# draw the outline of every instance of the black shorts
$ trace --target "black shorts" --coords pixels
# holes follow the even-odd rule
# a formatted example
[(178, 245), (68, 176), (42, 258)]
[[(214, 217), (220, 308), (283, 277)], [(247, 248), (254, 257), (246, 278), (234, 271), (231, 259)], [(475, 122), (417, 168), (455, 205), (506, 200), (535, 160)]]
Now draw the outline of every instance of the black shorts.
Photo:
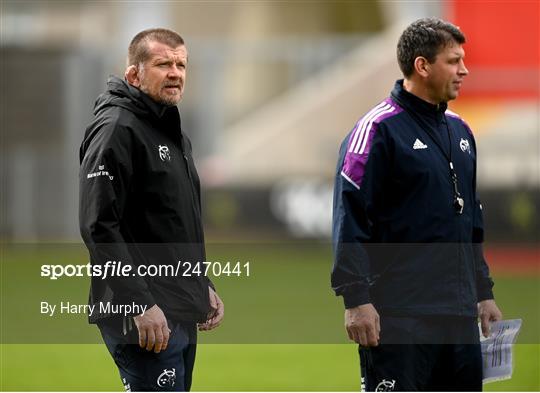
[(370, 348), (359, 347), (363, 391), (482, 391), (482, 362), (477, 323), (475, 318), (444, 317), (424, 318), (381, 317), (381, 345)]
[(167, 349), (157, 354), (139, 347), (137, 330), (133, 323), (130, 324), (131, 329), (126, 329), (126, 324), (122, 325), (121, 321), (112, 323), (102, 323), (98, 325), (105, 343), (118, 369), (126, 391), (190, 391), (196, 351), (196, 339), (197, 331), (195, 323), (168, 323), (171, 331)]

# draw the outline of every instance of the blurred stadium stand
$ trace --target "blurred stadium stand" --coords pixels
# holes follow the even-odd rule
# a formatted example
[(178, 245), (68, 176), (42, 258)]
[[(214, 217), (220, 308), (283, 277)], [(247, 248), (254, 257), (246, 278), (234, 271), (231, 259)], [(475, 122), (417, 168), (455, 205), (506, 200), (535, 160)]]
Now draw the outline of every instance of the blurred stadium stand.
[[(463, 95), (451, 107), (469, 121), (479, 142), (479, 185), (484, 203), (489, 240), (505, 242), (538, 242), (540, 208), (539, 37), (538, 2), (521, 3), (510, 12), (502, 2), (487, 3), (458, 1), (417, 3), (376, 1), (295, 3), (279, 2), (167, 2), (153, 3), (93, 2), (1, 1), (1, 172), (2, 194), (0, 236), (10, 241), (57, 240), (78, 240), (77, 207), (78, 146), (91, 113), (93, 101), (104, 88), (108, 74), (122, 75), (127, 44), (135, 33), (147, 27), (166, 26), (181, 32), (188, 44), (190, 62), (185, 101), (180, 105), (184, 128), (192, 138), (203, 183), (206, 224), (210, 237), (237, 236), (287, 236), (329, 239), (332, 179), (339, 143), (361, 115), (377, 101), (386, 96), (399, 74), (395, 61), (395, 43), (403, 27), (417, 17), (432, 15), (447, 17), (463, 28), (468, 37), (467, 64), (471, 70)], [(503, 30), (496, 27), (501, 15), (505, 17)], [(492, 42), (501, 42), (502, 50)]]

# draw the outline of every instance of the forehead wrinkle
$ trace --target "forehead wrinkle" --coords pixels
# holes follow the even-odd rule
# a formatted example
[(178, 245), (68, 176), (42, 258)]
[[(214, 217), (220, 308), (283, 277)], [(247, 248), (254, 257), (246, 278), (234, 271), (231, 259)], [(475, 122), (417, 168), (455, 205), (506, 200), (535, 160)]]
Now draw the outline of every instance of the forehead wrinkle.
[(169, 47), (168, 45), (160, 43), (155, 41), (151, 41), (148, 45), (148, 49), (151, 56), (152, 62), (163, 60), (174, 60), (172, 61), (183, 60), (184, 58), (187, 63), (187, 50), (183, 44), (175, 48)]
[(167, 52), (163, 52), (155, 53), (153, 54), (154, 58), (159, 59), (182, 59), (182, 54), (178, 53), (175, 53), (171, 51), (165, 51)]

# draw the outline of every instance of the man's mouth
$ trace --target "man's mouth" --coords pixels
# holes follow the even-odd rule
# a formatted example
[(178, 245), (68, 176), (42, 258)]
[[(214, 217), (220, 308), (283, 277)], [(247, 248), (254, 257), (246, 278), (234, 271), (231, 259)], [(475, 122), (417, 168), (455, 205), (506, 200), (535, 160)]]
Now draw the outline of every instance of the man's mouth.
[(167, 85), (163, 87), (166, 89), (171, 90), (180, 90), (180, 86), (178, 85)]

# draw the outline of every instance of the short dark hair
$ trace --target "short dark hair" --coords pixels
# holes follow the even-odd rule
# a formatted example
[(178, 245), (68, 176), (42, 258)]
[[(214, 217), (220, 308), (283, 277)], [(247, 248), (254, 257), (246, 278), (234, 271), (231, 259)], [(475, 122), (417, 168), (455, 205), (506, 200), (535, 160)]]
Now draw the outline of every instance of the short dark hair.
[(184, 45), (184, 40), (179, 34), (171, 30), (163, 28), (152, 28), (150, 29), (144, 30), (135, 35), (130, 44), (128, 50), (127, 65), (137, 65), (146, 61), (150, 56), (148, 49), (148, 43), (154, 41), (162, 43), (174, 48)]
[(454, 43), (461, 44), (465, 43), (465, 35), (453, 24), (440, 19), (431, 17), (417, 20), (408, 26), (403, 32), (399, 39), (397, 47), (397, 57), (400, 69), (405, 77), (411, 76), (414, 71), (414, 62), (416, 58), (420, 56), (424, 57), (431, 63), (435, 62), (436, 55), (445, 47)]

